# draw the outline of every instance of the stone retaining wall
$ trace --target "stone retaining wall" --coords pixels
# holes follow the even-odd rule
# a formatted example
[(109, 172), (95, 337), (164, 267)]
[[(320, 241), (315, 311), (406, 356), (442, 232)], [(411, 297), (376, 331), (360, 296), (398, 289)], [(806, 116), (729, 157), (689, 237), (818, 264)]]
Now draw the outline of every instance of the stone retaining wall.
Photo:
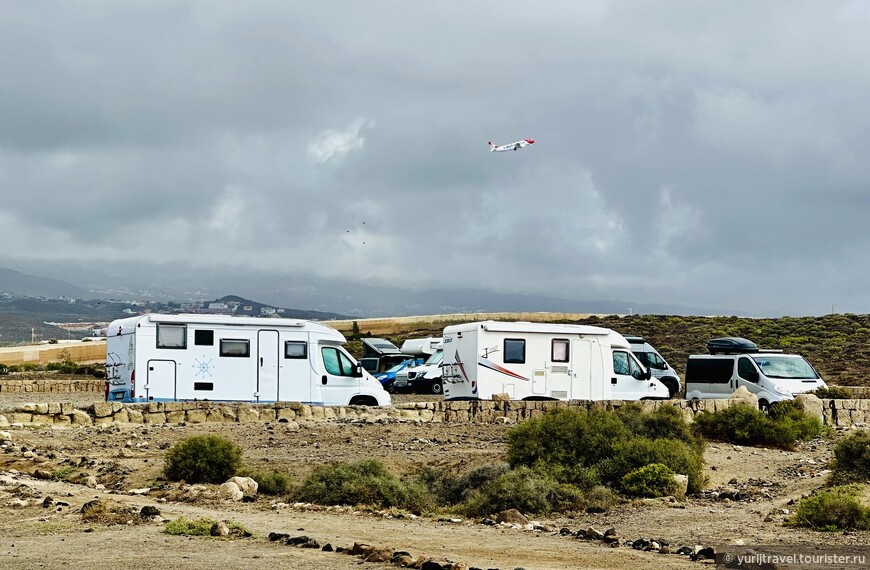
[(95, 378), (91, 376), (71, 376), (67, 378), (58, 378), (55, 374), (48, 378), (30, 378), (17, 376), (13, 378), (0, 377), (0, 393), (49, 393), (69, 393), (88, 392), (103, 393), (105, 389), (105, 380)]
[[(398, 404), (394, 407), (377, 407), (355, 406), (332, 407), (314, 406), (291, 402), (264, 404), (197, 402), (158, 402), (143, 404), (124, 404), (116, 402), (98, 402), (85, 409), (77, 409), (70, 403), (55, 403), (23, 404), (0, 414), (0, 426), (12, 424), (43, 425), (65, 425), (152, 424), (265, 422), (334, 421), (397, 422), (403, 421), (469, 423), (513, 423), (540, 416), (550, 409), (571, 407), (583, 410), (618, 408), (626, 403), (622, 401), (523, 402), (517, 401), (442, 402), (434, 402)], [(812, 396), (801, 396), (805, 408), (831, 427), (866, 427), (870, 421), (870, 400), (820, 400)], [(691, 421), (697, 413), (724, 409), (742, 400), (720, 399), (691, 402), (683, 400), (651, 401), (640, 402), (643, 408), (650, 411), (660, 406), (679, 406), (686, 421)]]

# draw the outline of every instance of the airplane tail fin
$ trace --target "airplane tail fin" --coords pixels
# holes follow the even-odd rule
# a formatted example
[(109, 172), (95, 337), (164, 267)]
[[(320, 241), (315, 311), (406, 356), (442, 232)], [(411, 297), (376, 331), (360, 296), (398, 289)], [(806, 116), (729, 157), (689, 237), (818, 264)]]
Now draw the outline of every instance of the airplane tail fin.
[(488, 144), (490, 148), (491, 151), (493, 151), (495, 147), (491, 141), (489, 141)]

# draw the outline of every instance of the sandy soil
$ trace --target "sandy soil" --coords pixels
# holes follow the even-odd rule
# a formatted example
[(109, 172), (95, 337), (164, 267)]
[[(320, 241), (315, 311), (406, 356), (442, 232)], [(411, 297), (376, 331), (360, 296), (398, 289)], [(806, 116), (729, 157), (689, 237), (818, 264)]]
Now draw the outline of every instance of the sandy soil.
[[(218, 433), (243, 446), (246, 464), (255, 468), (281, 469), (300, 479), (316, 464), (376, 457), (398, 474), (416, 473), (424, 466), (438, 466), (459, 471), (503, 460), (508, 427), (495, 425), (310, 423), (295, 430), (281, 423), (60, 429), (14, 429), (0, 456), (0, 568), (60, 568), (83, 562), (96, 569), (140, 565), (158, 569), (219, 567), (340, 569), (360, 567), (359, 557), (279, 545), (265, 538), (271, 531), (307, 536), (345, 548), (356, 542), (406, 550), (413, 554), (464, 562), (473, 567), (506, 569), (633, 568), (646, 564), (658, 568), (699, 567), (684, 556), (643, 552), (623, 545), (617, 548), (558, 534), (558, 529), (614, 528), (624, 541), (642, 537), (664, 539), (674, 551), (677, 547), (731, 543), (800, 545), (802, 549), (827, 544), (867, 545), (870, 533), (825, 533), (782, 527), (788, 512), (796, 508), (788, 502), (824, 484), (825, 465), (831, 456), (831, 441), (813, 441), (792, 452), (712, 444), (707, 452), (708, 491), (681, 504), (658, 500), (625, 504), (610, 513), (538, 518), (545, 532), (484, 525), (477, 521), (445, 522), (436, 517), (388, 518), (386, 513), (363, 513), (351, 510), (285, 506), (272, 508), (277, 499), (260, 495), (253, 503), (237, 503), (214, 498), (216, 488), (210, 488), (200, 500), (159, 502), (159, 494), (133, 495), (129, 491), (153, 485), (160, 472), (165, 449), (177, 441), (195, 434)], [(168, 520), (180, 516), (235, 520), (252, 530), (254, 537), (234, 540), (167, 536), (159, 523), (109, 527), (81, 521), (81, 505), (97, 497), (140, 506), (155, 505)], [(71, 464), (105, 484), (106, 490), (32, 477), (36, 468), (46, 472)], [(0, 408), (34, 399), (35, 394), (21, 400), (2, 396)], [(85, 405), (81, 395), (59, 399)], [(363, 568), (387, 568), (383, 564), (364, 563)], [(400, 395), (400, 400), (421, 400), (421, 396)], [(716, 492), (733, 493), (729, 499), (714, 496)], [(44, 508), (45, 497), (56, 502)]]

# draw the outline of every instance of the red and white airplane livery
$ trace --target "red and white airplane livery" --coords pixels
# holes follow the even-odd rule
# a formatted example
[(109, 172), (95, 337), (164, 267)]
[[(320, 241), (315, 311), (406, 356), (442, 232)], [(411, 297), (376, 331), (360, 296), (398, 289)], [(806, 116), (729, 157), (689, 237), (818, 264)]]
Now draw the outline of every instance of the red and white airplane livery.
[(490, 152), (502, 152), (511, 150), (515, 151), (519, 149), (535, 143), (535, 139), (526, 139), (505, 145), (499, 146), (494, 145), (491, 141), (488, 143), (490, 148)]

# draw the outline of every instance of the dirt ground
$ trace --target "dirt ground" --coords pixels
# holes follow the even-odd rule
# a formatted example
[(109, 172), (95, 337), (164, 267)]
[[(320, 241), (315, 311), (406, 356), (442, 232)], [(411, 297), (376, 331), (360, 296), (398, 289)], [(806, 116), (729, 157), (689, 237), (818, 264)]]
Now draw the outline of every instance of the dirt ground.
[[(366, 513), (349, 509), (276, 504), (280, 499), (259, 495), (255, 501), (238, 503), (216, 497), (216, 487), (207, 487), (197, 500), (182, 492), (164, 502), (159, 493), (136, 494), (153, 485), (162, 470), (164, 451), (177, 441), (196, 434), (221, 434), (242, 446), (247, 467), (286, 470), (298, 481), (316, 464), (377, 458), (399, 475), (416, 473), (428, 465), (460, 471), (503, 460), (509, 425), (302, 423), (298, 429), (283, 423), (158, 426), (146, 425), (104, 428), (4, 428), (12, 437), (0, 450), (0, 569), (61, 568), (83, 563), (93, 568), (146, 567), (153, 568), (302, 568), (315, 569), (395, 568), (385, 564), (363, 563), (356, 556), (286, 546), (266, 539), (270, 532), (307, 535), (323, 543), (347, 547), (356, 542), (409, 551), (412, 555), (463, 562), (473, 567), (506, 569), (633, 568), (644, 565), (656, 568), (697, 568), (699, 564), (682, 555), (645, 552), (621, 544), (618, 548), (559, 534), (559, 529), (614, 528), (623, 542), (645, 537), (665, 540), (673, 551), (682, 546), (733, 544), (795, 545), (804, 551), (831, 544), (867, 546), (870, 533), (822, 533), (782, 526), (798, 498), (823, 484), (832, 445), (828, 440), (812, 441), (793, 452), (712, 444), (706, 453), (707, 491), (682, 503), (654, 500), (625, 503), (611, 512), (570, 517), (536, 517), (544, 531), (485, 525), (475, 520), (450, 521), (441, 517), (390, 518), (387, 513)], [(82, 521), (81, 506), (97, 497), (136, 506), (154, 505), (164, 519), (204, 517), (241, 522), (254, 536), (242, 539), (187, 538), (163, 534), (159, 523), (111, 527)], [(68, 465), (97, 478), (105, 490), (33, 477), (37, 469), (47, 473)], [(94, 396), (45, 394), (40, 401), (70, 401), (84, 407)], [(36, 394), (0, 396), (0, 409), (37, 398)], [(420, 401), (433, 396), (399, 395), (394, 401)]]

